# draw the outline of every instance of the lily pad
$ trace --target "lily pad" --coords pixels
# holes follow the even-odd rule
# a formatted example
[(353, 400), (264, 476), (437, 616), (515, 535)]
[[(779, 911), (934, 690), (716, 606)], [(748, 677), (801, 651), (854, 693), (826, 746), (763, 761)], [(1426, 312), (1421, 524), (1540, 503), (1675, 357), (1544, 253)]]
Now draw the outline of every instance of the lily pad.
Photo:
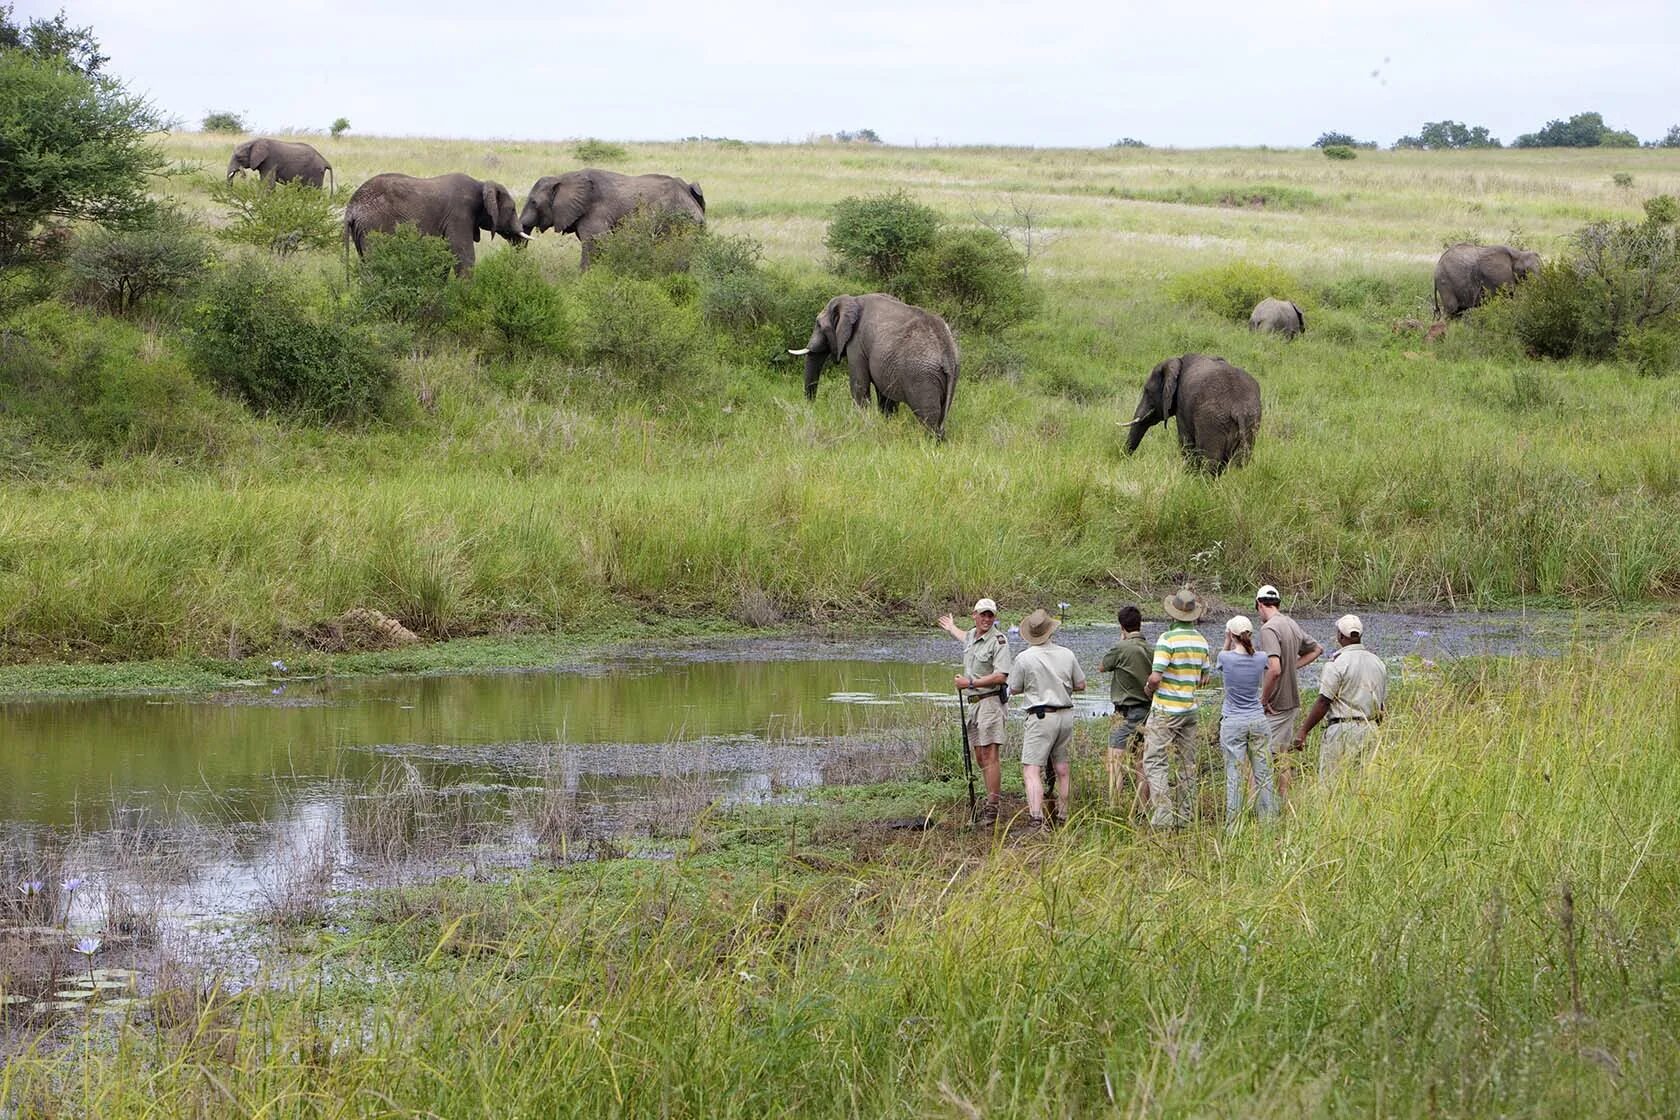
[(91, 989), (102, 991), (127, 990), (134, 986), (132, 980), (97, 980), (82, 985)]
[(95, 993), (90, 989), (76, 988), (78, 989), (66, 989), (53, 993), (60, 1001), (78, 1001), (90, 998)]
[(96, 981), (131, 981), (138, 977), (138, 972), (132, 969), (116, 968), (101, 968), (92, 970), (91, 977)]
[(26, 1003), (30, 1002), (30, 997), (18, 995), (5, 995), (0, 997), (0, 1006), (5, 1006), (22, 1003)]

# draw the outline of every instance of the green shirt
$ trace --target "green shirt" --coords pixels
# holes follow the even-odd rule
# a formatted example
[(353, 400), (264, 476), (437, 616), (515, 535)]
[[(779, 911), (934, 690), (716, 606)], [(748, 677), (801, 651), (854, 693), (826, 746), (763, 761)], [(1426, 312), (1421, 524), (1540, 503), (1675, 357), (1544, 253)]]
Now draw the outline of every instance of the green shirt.
[(1104, 654), (1100, 663), (1100, 671), (1111, 673), (1111, 700), (1116, 707), (1129, 707), (1149, 704), (1150, 700), (1145, 690), (1146, 681), (1152, 670), (1152, 655), (1148, 645), (1140, 634), (1124, 635), (1121, 641)]
[(1153, 699), (1152, 709), (1166, 715), (1182, 715), (1196, 712), (1197, 704), (1194, 694), (1204, 675), (1209, 658), (1208, 642), (1192, 624), (1175, 621), (1169, 625), (1157, 641), (1152, 662), (1152, 673), (1161, 673), (1161, 681)]

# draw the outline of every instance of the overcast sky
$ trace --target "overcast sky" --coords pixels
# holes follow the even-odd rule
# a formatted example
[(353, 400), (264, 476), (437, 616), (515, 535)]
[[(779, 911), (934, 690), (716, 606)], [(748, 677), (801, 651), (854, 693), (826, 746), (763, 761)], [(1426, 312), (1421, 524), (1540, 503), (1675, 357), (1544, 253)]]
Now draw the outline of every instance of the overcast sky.
[(1581, 0), (1237, 3), (1170, 0), (1140, 3), (919, 0), (808, 3), (756, 0), (488, 3), (430, 0), (283, 0), (239, 4), (215, 0), (15, 0), (19, 16), (50, 15), (62, 6), (75, 24), (91, 24), (117, 73), (193, 128), (209, 108), (240, 111), (254, 129), (323, 128), (343, 114), (357, 133), (451, 137), (656, 139), (703, 135), (780, 142), (843, 129), (874, 128), (889, 144), (994, 143), (1098, 147), (1128, 135), (1159, 146), (1305, 145), (1329, 128), (1388, 144), (1428, 120), (1448, 118), (1489, 126), (1502, 140), (1588, 108), (1649, 141), (1680, 121), (1680, 4), (1670, 0)]

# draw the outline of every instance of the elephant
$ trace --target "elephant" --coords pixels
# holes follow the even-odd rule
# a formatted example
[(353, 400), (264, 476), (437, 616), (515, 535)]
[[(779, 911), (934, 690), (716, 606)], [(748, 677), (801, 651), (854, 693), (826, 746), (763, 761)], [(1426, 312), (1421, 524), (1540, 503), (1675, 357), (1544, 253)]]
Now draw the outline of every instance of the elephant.
[(952, 333), (942, 317), (883, 293), (834, 296), (818, 316), (806, 347), (788, 352), (805, 358), (804, 385), (807, 399), (814, 399), (821, 371), (830, 360), (848, 360), (851, 392), (855, 405), (867, 409), (872, 386), (882, 415), (891, 415), (902, 402), (941, 441), (954, 397), (959, 368), (958, 350)]
[(689, 218), (703, 225), (706, 200), (699, 184), (662, 174), (627, 175), (601, 169), (586, 169), (555, 176), (542, 176), (532, 186), (520, 216), (521, 228), (528, 234), (550, 230), (576, 234), (582, 245), (581, 269), (588, 269), (595, 242), (640, 207)]
[(1537, 272), (1541, 263), (1538, 253), (1501, 245), (1485, 246), (1459, 242), (1447, 249), (1439, 259), (1434, 275), (1435, 304), (1438, 318), (1451, 319), (1480, 304), (1489, 292), (1512, 286)]
[(465, 275), (471, 271), (481, 230), (500, 235), (516, 246), (522, 246), (528, 238), (519, 225), (517, 208), (509, 191), (500, 183), (475, 179), (459, 172), (421, 179), (398, 173), (385, 173), (373, 176), (357, 188), (346, 205), (344, 215), (345, 237), (353, 242), (359, 257), (365, 254), (365, 236), (371, 232), (391, 233), (401, 224), (413, 224), (422, 234), (445, 238), (456, 257), (456, 274)]
[(1269, 331), (1282, 334), (1290, 341), (1306, 330), (1303, 312), (1295, 302), (1268, 297), (1259, 302), (1252, 311), (1249, 322), (1250, 331)]
[[(261, 138), (254, 138), (238, 145), (234, 150), (227, 167), (227, 177), (230, 181), (241, 170), (257, 170), (265, 183), (282, 183), (300, 180), (316, 188), (322, 187), (324, 179), (332, 178), (332, 166), (316, 149), (307, 143)], [(332, 193), (336, 192), (335, 177), (332, 181)]]
[(1132, 421), (1124, 452), (1134, 454), (1148, 428), (1177, 416), (1179, 440), (1184, 459), (1195, 469), (1218, 475), (1229, 465), (1240, 465), (1249, 459), (1261, 419), (1261, 397), (1259, 385), (1250, 374), (1221, 358), (1189, 353), (1160, 363), (1148, 375)]

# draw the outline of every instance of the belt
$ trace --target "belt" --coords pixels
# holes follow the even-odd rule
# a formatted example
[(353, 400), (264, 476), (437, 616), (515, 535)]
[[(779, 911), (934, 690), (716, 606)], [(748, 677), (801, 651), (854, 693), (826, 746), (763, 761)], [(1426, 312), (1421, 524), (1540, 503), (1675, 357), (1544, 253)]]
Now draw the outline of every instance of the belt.
[(989, 698), (1000, 698), (1003, 694), (1003, 690), (1000, 689), (976, 694), (970, 697), (971, 701), (977, 701)]
[(1128, 715), (1131, 713), (1141, 711), (1147, 711), (1150, 706), (1148, 701), (1138, 702), (1134, 701), (1123, 704), (1114, 704), (1116, 714)]
[(1359, 717), (1331, 717), (1326, 721), (1330, 725), (1334, 725), (1349, 722), (1371, 722), (1367, 717)]
[(1028, 706), (1025, 711), (1036, 718), (1043, 719), (1048, 712), (1071, 710), (1074, 705), (1038, 705)]

